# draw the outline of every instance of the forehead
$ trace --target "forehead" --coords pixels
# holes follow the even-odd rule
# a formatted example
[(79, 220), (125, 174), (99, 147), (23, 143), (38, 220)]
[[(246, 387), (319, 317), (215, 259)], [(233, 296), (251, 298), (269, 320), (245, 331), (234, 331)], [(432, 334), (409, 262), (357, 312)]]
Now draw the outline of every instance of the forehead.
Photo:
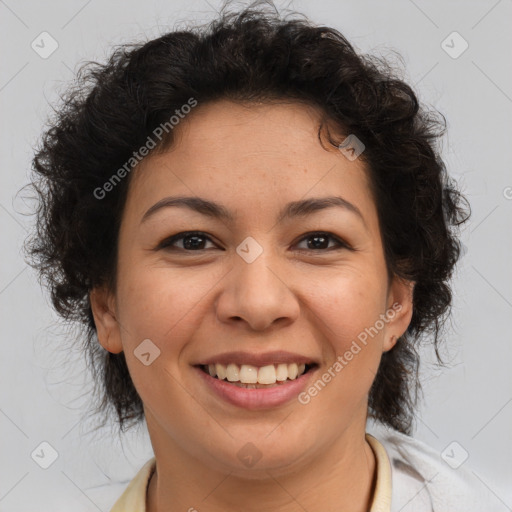
[[(205, 164), (210, 167), (218, 163), (225, 169), (236, 170), (236, 165), (225, 165), (225, 161), (245, 162), (258, 160), (262, 164), (271, 159), (292, 162), (299, 159), (317, 159), (321, 154), (323, 162), (328, 160), (318, 140), (318, 130), (320, 126), (322, 113), (320, 109), (307, 104), (287, 101), (264, 103), (233, 102), (228, 100), (220, 100), (202, 105), (200, 104), (177, 125), (173, 131), (174, 138), (172, 146), (168, 149), (176, 163), (185, 159), (192, 168), (203, 168)], [(147, 159), (154, 161), (154, 156)]]
[(224, 100), (197, 106), (175, 129), (173, 145), (163, 152), (149, 156), (135, 169), (130, 186), (129, 198), (131, 203), (141, 203), (141, 208), (150, 206), (167, 194), (195, 195), (214, 199), (222, 197), (237, 204), (237, 210), (244, 204), (248, 207), (257, 203), (262, 206), (277, 202), (281, 203), (307, 197), (341, 194), (352, 202), (372, 204), (366, 167), (361, 160), (349, 161), (335, 146), (329, 146), (324, 136), (322, 145), (317, 137), (323, 115), (319, 108), (296, 102), (277, 102), (258, 104), (244, 104)]

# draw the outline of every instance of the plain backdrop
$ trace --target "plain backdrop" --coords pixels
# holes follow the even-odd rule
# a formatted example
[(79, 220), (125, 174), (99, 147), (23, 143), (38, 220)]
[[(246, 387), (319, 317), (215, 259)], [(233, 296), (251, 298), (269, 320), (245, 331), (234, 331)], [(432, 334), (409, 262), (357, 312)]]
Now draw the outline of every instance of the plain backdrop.
[[(45, 291), (40, 288), (33, 270), (24, 263), (21, 247), (33, 220), (25, 215), (29, 206), (18, 191), (28, 182), (33, 149), (53, 104), (84, 60), (104, 61), (114, 44), (153, 38), (187, 20), (209, 21), (222, 3), (215, 0), (166, 1), (162, 0), (49, 0), (0, 0), (0, 38), (2, 47), (0, 71), (1, 175), (0, 200), (1, 251), (0, 280), (1, 373), (0, 422), (0, 511), (108, 511), (113, 501), (152, 453), (145, 426), (117, 440), (108, 428), (91, 436), (82, 418), (90, 398), (90, 378), (78, 350), (69, 353), (69, 338), (51, 308)], [(385, 2), (354, 0), (298, 0), (289, 3), (275, 2), (302, 12), (315, 22), (338, 28), (359, 50), (392, 57), (395, 50), (403, 56), (406, 79), (416, 88), (421, 100), (445, 114), (449, 132), (443, 143), (443, 152), (450, 174), (458, 180), (472, 205), (472, 218), (463, 233), (464, 253), (453, 282), (455, 293), (453, 317), (443, 353), (449, 367), (436, 370), (431, 350), (424, 350), (422, 368), (424, 399), (419, 408), (414, 436), (438, 450), (440, 454), (455, 440), (469, 455), (466, 462), (507, 511), (512, 509), (512, 341), (509, 328), (512, 315), (512, 182), (511, 163), (512, 77), (510, 60), (512, 4), (511, 0), (449, 1), (400, 0)], [(45, 470), (35, 461), (41, 450), (56, 461)], [(111, 498), (95, 498), (94, 487), (112, 485)]]

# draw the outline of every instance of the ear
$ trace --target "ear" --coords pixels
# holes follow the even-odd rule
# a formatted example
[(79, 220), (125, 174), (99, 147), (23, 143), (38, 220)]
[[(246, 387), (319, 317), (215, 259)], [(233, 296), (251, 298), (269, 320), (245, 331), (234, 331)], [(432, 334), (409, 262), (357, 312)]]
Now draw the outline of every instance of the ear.
[(123, 348), (120, 333), (120, 327), (115, 314), (115, 300), (113, 294), (105, 287), (96, 287), (90, 292), (89, 297), (90, 302), (98, 337), (99, 343), (108, 351), (115, 354), (122, 352)]
[(393, 348), (399, 337), (403, 335), (409, 326), (413, 312), (413, 300), (414, 282), (394, 276), (391, 283), (388, 295), (388, 306), (386, 312), (386, 316), (388, 320), (385, 333), (385, 338), (383, 342), (383, 351), (386, 352)]

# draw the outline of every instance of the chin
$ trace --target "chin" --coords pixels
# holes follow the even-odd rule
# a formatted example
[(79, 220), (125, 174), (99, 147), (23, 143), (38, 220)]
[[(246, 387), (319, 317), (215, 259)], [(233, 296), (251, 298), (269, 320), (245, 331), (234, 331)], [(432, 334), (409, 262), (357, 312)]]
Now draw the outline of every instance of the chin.
[[(271, 441), (261, 436), (259, 441), (247, 435), (246, 440), (238, 438), (223, 450), (219, 450), (219, 445), (214, 451), (210, 451), (210, 460), (212, 460), (212, 469), (228, 472), (233, 476), (246, 479), (264, 480), (269, 478), (269, 471), (272, 475), (279, 474), (286, 474), (292, 471), (304, 462), (305, 454), (304, 440), (293, 443), (284, 444), (280, 438)], [(204, 452), (200, 462), (205, 463)]]

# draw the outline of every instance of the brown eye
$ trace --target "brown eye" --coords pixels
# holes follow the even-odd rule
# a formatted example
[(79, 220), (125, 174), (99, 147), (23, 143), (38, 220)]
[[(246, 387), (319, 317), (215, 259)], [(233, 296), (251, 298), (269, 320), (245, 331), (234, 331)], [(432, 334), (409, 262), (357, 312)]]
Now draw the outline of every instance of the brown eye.
[[(157, 247), (160, 249), (174, 249), (186, 251), (199, 251), (208, 249), (205, 246), (211, 239), (205, 234), (201, 232), (183, 232), (166, 239)], [(179, 241), (181, 246), (176, 245)]]
[[(299, 250), (305, 250), (320, 251), (324, 250), (323, 252), (339, 249), (341, 248), (350, 249), (348, 245), (337, 237), (329, 233), (323, 232), (317, 232), (308, 234), (302, 238), (300, 242), (306, 241), (306, 247)], [(329, 247), (329, 243), (332, 241), (336, 242), (334, 247)]]

